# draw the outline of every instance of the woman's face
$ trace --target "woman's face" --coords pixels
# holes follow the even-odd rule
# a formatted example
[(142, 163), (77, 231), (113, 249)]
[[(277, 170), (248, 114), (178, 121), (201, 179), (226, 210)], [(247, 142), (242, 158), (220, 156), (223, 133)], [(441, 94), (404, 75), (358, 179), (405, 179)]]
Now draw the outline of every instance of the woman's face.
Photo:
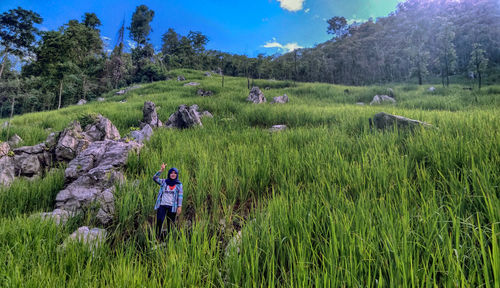
[(177, 173), (174, 171), (172, 171), (169, 175), (170, 179), (175, 180), (177, 177)]

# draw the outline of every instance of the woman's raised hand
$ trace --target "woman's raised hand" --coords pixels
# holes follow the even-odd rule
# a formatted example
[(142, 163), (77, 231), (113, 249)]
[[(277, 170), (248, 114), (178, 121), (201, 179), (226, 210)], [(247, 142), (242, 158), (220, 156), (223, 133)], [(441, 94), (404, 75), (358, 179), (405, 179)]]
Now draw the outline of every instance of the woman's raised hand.
[(166, 166), (165, 162), (164, 164), (163, 162), (161, 166), (161, 171), (165, 171), (164, 170)]

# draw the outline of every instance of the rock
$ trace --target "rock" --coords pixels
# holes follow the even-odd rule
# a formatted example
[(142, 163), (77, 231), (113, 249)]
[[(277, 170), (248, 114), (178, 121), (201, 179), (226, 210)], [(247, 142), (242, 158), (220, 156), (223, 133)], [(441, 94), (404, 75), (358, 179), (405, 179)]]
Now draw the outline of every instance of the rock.
[(64, 129), (59, 138), (55, 150), (56, 161), (68, 161), (73, 159), (76, 155), (78, 150), (80, 151), (83, 145), (81, 140), (84, 139), (84, 135), (82, 135), (82, 130), (80, 125), (78, 121), (73, 121), (68, 127)]
[(270, 90), (271, 88), (268, 86), (267, 85), (264, 89), (266, 90)]
[(101, 115), (98, 115), (96, 121), (92, 124), (87, 125), (84, 135), (87, 137), (85, 138), (91, 142), (107, 140), (117, 140), (121, 138), (120, 134), (118, 130), (109, 119), (106, 118)]
[(143, 145), (133, 141), (128, 142), (107, 140), (92, 143), (88, 148), (80, 153), (76, 158), (69, 162), (65, 173), (66, 181), (71, 183), (64, 189), (59, 192), (56, 197), (56, 207), (67, 211), (76, 212), (96, 201), (100, 204), (100, 209), (98, 212), (98, 219), (102, 224), (106, 224), (112, 219), (114, 211), (113, 189), (115, 183), (124, 183), (124, 175), (119, 171), (126, 163), (130, 150), (139, 150)]
[(127, 103), (127, 101), (128, 100), (124, 99), (120, 101), (118, 102), (120, 103)]
[(282, 104), (288, 103), (289, 101), (289, 99), (287, 95), (285, 94), (282, 96), (274, 97), (272, 101), (269, 103), (273, 104), (277, 103)]
[(198, 111), (198, 107), (196, 104), (189, 107), (186, 105), (180, 105), (177, 111), (170, 116), (168, 120), (165, 124), (166, 127), (171, 128), (175, 128), (182, 129), (189, 128), (195, 126), (202, 126), (202, 125)]
[(148, 101), (144, 103), (143, 112), (143, 122), (141, 123), (141, 127), (142, 129), (145, 125), (149, 125), (151, 127), (162, 127), (163, 123), (159, 120), (157, 113), (155, 104), (152, 102)]
[(14, 160), (16, 172), (16, 175), (31, 176), (40, 174), (44, 168), (50, 166), (52, 161), (52, 157), (44, 143), (42, 143), (32, 146), (26, 146), (18, 148), (13, 150), (14, 154)]
[(135, 85), (131, 87), (128, 87), (119, 91), (118, 91), (114, 94), (118, 95), (122, 95), (125, 94), (130, 91), (133, 90), (141, 88), (141, 86), (139, 85)]
[(240, 252), (241, 240), (242, 234), (241, 230), (239, 231), (238, 231), (236, 235), (229, 240), (228, 244), (225, 249), (225, 254), (226, 258), (230, 253), (235, 252), (239, 254)]
[(23, 143), (23, 139), (16, 134), (14, 134), (9, 140), (8, 142), (10, 146), (10, 147), (14, 147), (21, 143), (22, 141)]
[(394, 96), (394, 92), (392, 88), (387, 88), (387, 95), (392, 98), (394, 98), (395, 94)]
[(70, 217), (72, 217), (74, 213), (61, 209), (55, 209), (54, 211), (50, 212), (44, 212), (37, 214), (33, 215), (39, 217), (45, 220), (51, 220), (55, 222), (58, 225), (62, 224), (62, 225), (66, 224), (66, 223)]
[(205, 75), (207, 77), (211, 77), (212, 76), (210, 72), (205, 72), (204, 76)]
[(357, 102), (356, 105), (363, 106), (366, 104), (363, 102)]
[(79, 242), (83, 244), (88, 245), (91, 251), (98, 248), (105, 240), (107, 234), (105, 229), (98, 228), (94, 228), (90, 229), (90, 228), (86, 226), (80, 227), (67, 238), (62, 245), (62, 247), (66, 247), (70, 242)]
[(197, 86), (201, 84), (197, 82), (188, 82), (190, 83), (186, 83), (182, 86), (186, 86), (184, 87), (189, 86)]
[(208, 90), (199, 89), (197, 92), (197, 95), (204, 97), (208, 96), (212, 96), (213, 94), (213, 92)]
[(177, 78), (177, 81), (185, 81), (186, 80), (184, 76), (183, 75), (179, 75)]
[(380, 112), (373, 117), (373, 121), (376, 128), (384, 130), (385, 129), (392, 129), (395, 125), (399, 128), (410, 128), (410, 129), (421, 126), (428, 127), (433, 127), (429, 124), (421, 121), (411, 119), (396, 115), (389, 114), (382, 112)]
[(432, 86), (428, 88), (428, 89), (429, 92), (433, 92), (437, 89), (436, 88)]
[(101, 97), (97, 97), (99, 98), (95, 99), (99, 102), (101, 102), (105, 101), (105, 98)]
[(203, 111), (200, 116), (200, 117), (204, 117), (213, 118), (213, 115), (208, 111)]
[(287, 129), (287, 126), (285, 125), (274, 125), (268, 130), (271, 132), (277, 132), (282, 131)]
[(153, 131), (150, 125), (149, 124), (145, 124), (141, 130), (137, 131), (132, 131), (129, 136), (137, 142), (142, 143), (145, 141), (148, 141), (153, 133)]
[(6, 142), (1, 142), (0, 145), (0, 157), (6, 156), (10, 150), (10, 145)]
[(265, 98), (263, 93), (262, 92), (258, 87), (254, 86), (251, 90), (247, 99), (247, 101), (252, 102), (256, 104), (258, 104), (266, 102), (266, 98)]
[(58, 138), (60, 134), (59, 132), (51, 132), (47, 137), (44, 143), (47, 148), (51, 151), (54, 149), (58, 142)]
[(1, 157), (0, 158), (0, 184), (7, 186), (11, 184), (15, 177), (15, 165), (13, 157), (5, 156)]
[(7, 128), (9, 126), (9, 122), (7, 121), (6, 121), (2, 123), (2, 128)]
[(84, 99), (80, 99), (77, 104), (78, 105), (83, 105), (87, 103), (88, 102)]
[(379, 104), (381, 104), (385, 102), (396, 103), (396, 100), (386, 95), (375, 95), (373, 99), (370, 103), (370, 105)]

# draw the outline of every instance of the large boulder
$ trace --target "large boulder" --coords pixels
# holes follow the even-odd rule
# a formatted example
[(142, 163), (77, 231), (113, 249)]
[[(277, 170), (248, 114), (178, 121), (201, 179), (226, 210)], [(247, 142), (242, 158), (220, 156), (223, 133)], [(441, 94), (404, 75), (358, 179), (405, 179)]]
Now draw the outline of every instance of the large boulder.
[(425, 122), (420, 121), (400, 116), (396, 115), (389, 114), (382, 112), (376, 114), (373, 118), (373, 123), (375, 127), (382, 130), (387, 129), (391, 129), (395, 126), (399, 128), (408, 128), (412, 129), (413, 128), (422, 126), (427, 127), (431, 127), (431, 125)]
[(171, 128), (175, 128), (182, 129), (189, 128), (195, 126), (202, 126), (198, 110), (198, 106), (195, 104), (191, 106), (183, 105), (179, 106), (177, 111), (170, 116), (168, 120), (165, 124), (166, 127)]
[(370, 105), (378, 104), (389, 103), (396, 103), (396, 100), (389, 96), (385, 95), (375, 95), (373, 99), (370, 103)]
[(67, 187), (59, 192), (56, 197), (56, 208), (62, 209), (67, 211), (76, 212), (96, 201), (99, 203), (100, 207), (97, 217), (101, 223), (106, 224), (111, 220), (114, 213), (114, 206), (113, 191), (115, 183), (123, 182), (124, 176), (119, 170), (125, 165), (130, 151), (139, 149), (143, 146), (135, 141), (125, 142), (109, 140), (93, 142), (87, 149), (83, 151), (74, 159), (69, 163), (65, 173), (66, 181), (71, 182)]
[(52, 157), (44, 143), (42, 143), (32, 146), (26, 146), (14, 149), (14, 159), (16, 174), (17, 175), (29, 176), (38, 175), (45, 169), (43, 168), (50, 166), (52, 162)]
[(143, 112), (143, 121), (141, 124), (141, 128), (142, 128), (146, 125), (148, 125), (152, 127), (159, 127), (163, 126), (163, 123), (159, 120), (156, 109), (155, 103), (148, 101), (144, 103)]
[(248, 97), (247, 96), (247, 101), (252, 102), (256, 104), (258, 104), (266, 102), (266, 99), (263, 93), (259, 88), (259, 87), (254, 86), (251, 90)]
[(73, 121), (68, 127), (64, 129), (59, 138), (57, 144), (55, 148), (55, 156), (57, 161), (69, 161), (73, 159), (77, 154), (77, 152), (84, 148), (85, 144), (82, 140), (84, 140), (84, 135), (82, 135), (82, 129), (78, 121)]
[(142, 143), (145, 141), (148, 141), (153, 133), (153, 131), (150, 125), (146, 124), (145, 124), (141, 130), (132, 131), (130, 134), (130, 138), (137, 142)]
[(109, 119), (106, 118), (101, 115), (98, 115), (97, 118), (93, 124), (89, 124), (85, 129), (85, 138), (90, 142), (100, 141), (107, 140), (117, 140), (121, 138), (120, 134), (118, 130)]
[(289, 102), (289, 99), (287, 95), (285, 94), (282, 96), (274, 97), (272, 101), (271, 100), (270, 104), (274, 104), (276, 103), (280, 104), (284, 104)]

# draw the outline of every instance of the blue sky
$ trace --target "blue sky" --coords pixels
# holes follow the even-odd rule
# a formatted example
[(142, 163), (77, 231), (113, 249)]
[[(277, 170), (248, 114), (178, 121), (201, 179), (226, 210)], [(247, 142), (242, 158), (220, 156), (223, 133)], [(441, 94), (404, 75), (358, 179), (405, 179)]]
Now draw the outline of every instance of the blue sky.
[(20, 6), (25, 9), (33, 10), (41, 15), (44, 20), (39, 29), (55, 30), (72, 19), (80, 20), (85, 12), (94, 12), (103, 24), (100, 28), (102, 36), (109, 38), (109, 43), (112, 47), (116, 40), (117, 32), (123, 20), (129, 26), (132, 13), (138, 5), (145, 4), (156, 13), (151, 24), (153, 31), (150, 35), (151, 41), (158, 50), (161, 46), (161, 35), (171, 28), (184, 36), (191, 30), (201, 32), (209, 38), (208, 49), (215, 49), (233, 53), (244, 54), (253, 57), (260, 53), (270, 54), (285, 52), (296, 47), (312, 47), (331, 38), (326, 32), (326, 20), (334, 16), (343, 16), (348, 19), (362, 21), (367, 19), (386, 16), (393, 11), (400, 0), (253, 0), (249, 1), (237, 0), (152, 0), (134, 1), (112, 0), (86, 0), (82, 1), (60, 0), (0, 0), (0, 13)]

